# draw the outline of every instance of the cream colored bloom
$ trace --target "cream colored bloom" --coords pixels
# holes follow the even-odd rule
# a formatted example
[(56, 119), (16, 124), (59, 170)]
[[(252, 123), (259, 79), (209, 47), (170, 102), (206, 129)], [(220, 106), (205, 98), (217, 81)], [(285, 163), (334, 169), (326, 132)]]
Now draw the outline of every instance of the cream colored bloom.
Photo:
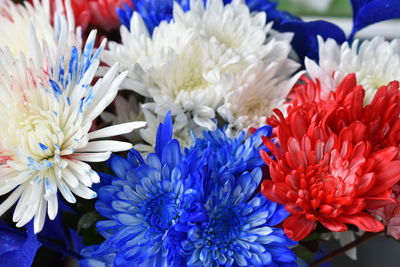
[(94, 183), (99, 182), (99, 177), (86, 162), (97, 162), (106, 160), (112, 152), (130, 149), (133, 145), (124, 142), (96, 139), (127, 133), (146, 124), (142, 122), (135, 122), (112, 126), (89, 133), (92, 122), (114, 98), (122, 81), (127, 73), (118, 74), (118, 65), (112, 66), (108, 72), (92, 86), (92, 80), (100, 63), (99, 56), (105, 45), (105, 41), (94, 54), (95, 31), (90, 34), (83, 51), (74, 46), (69, 48), (64, 44), (57, 45), (56, 51), (60, 56), (55, 58), (49, 50), (47, 42), (41, 44), (31, 27), (29, 42), (30, 51), (28, 55), (22, 54), (16, 59), (7, 47), (0, 48), (0, 108), (2, 112), (0, 119), (0, 196), (12, 192), (0, 205), (0, 215), (17, 202), (13, 217), (13, 220), (19, 228), (34, 218), (34, 229), (36, 233), (42, 229), (47, 212), (49, 219), (54, 219), (58, 211), (58, 190), (69, 203), (76, 203), (75, 195), (88, 199), (96, 197), (96, 193), (88, 188)]

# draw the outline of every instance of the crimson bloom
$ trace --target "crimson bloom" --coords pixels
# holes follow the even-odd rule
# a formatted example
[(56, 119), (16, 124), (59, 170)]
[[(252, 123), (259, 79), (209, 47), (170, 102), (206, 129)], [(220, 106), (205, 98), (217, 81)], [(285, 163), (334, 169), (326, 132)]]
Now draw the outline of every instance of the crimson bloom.
[[(269, 199), (284, 205), (291, 214), (283, 223), (284, 232), (294, 240), (304, 239), (316, 226), (318, 222), (332, 231), (344, 231), (348, 229), (347, 224), (352, 224), (365, 231), (377, 232), (384, 230), (384, 225), (369, 212), (394, 202), (391, 196), (392, 188), (400, 179), (400, 162), (398, 158), (398, 148), (393, 145), (377, 146), (372, 135), (378, 133), (387, 134), (387, 130), (371, 128), (371, 125), (385, 126), (392, 118), (379, 110), (374, 110), (384, 103), (389, 104), (390, 93), (394, 92), (394, 88), (398, 89), (398, 83), (393, 83), (378, 90), (373, 103), (363, 107), (364, 89), (356, 84), (355, 75), (348, 75), (328, 99), (319, 99), (319, 84), (306, 84), (295, 89), (304, 99), (297, 98), (288, 109), (288, 114), (285, 118), (280, 111), (276, 110), (277, 117), (273, 116), (267, 122), (275, 128), (278, 143), (264, 137), (264, 143), (271, 152), (273, 156), (261, 151), (262, 159), (269, 165), (271, 180), (265, 180), (262, 185), (262, 192)], [(370, 116), (380, 116), (374, 119)]]

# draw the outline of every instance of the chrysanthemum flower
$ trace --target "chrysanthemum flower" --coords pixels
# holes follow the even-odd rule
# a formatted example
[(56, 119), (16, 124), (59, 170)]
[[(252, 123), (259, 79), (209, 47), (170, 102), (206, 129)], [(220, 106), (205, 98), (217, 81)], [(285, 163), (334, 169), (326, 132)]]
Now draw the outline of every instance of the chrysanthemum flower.
[(394, 80), (400, 80), (400, 43), (398, 39), (393, 40), (389, 42), (380, 37), (376, 37), (371, 40), (362, 41), (356, 40), (350, 45), (347, 41), (340, 46), (334, 40), (330, 39), (323, 41), (322, 38), (318, 38), (319, 48), (319, 64), (306, 58), (305, 63), (307, 72), (314, 81), (317, 80), (321, 83), (322, 92), (322, 96), (325, 97), (338, 86), (347, 74), (356, 73), (358, 83), (365, 89), (365, 104), (370, 103), (376, 92), (381, 86), (385, 85)]
[[(320, 223), (331, 231), (347, 231), (347, 224), (353, 224), (362, 230), (375, 232), (383, 230), (383, 224), (368, 212), (392, 202), (391, 193), (392, 188), (400, 179), (400, 162), (397, 157), (399, 149), (395, 146), (376, 147), (371, 138), (371, 132), (380, 132), (381, 122), (392, 119), (390, 115), (375, 120), (373, 115), (382, 110), (375, 110), (378, 104), (382, 104), (382, 95), (393, 86), (382, 87), (375, 96), (371, 104), (363, 107), (364, 89), (356, 86), (355, 75), (350, 75), (340, 84), (335, 93), (330, 94), (330, 100), (311, 101), (289, 108), (287, 118), (277, 111), (278, 118), (270, 118), (269, 123), (277, 128), (278, 145), (265, 137), (265, 144), (276, 158), (271, 158), (266, 152), (262, 152), (262, 157), (270, 167), (271, 179), (263, 182), (262, 191), (269, 199), (282, 204), (292, 214), (282, 223), (286, 234), (295, 240), (303, 239)], [(387, 106), (395, 109), (396, 104)], [(368, 119), (375, 124), (365, 123)]]
[(264, 198), (259, 194), (253, 197), (262, 177), (260, 167), (263, 163), (258, 152), (261, 141), (259, 135), (271, 133), (268, 126), (257, 131), (254, 137), (244, 140), (243, 132), (237, 139), (230, 139), (220, 130), (204, 134), (206, 139), (198, 139), (196, 145), (182, 153), (179, 143), (172, 136), (172, 120), (168, 114), (165, 123), (160, 125), (157, 136), (156, 153), (149, 154), (145, 162), (135, 150), (130, 152), (127, 159), (115, 156), (110, 161), (110, 165), (118, 177), (108, 177), (109, 184), (100, 188), (99, 193), (100, 200), (96, 204), (96, 209), (108, 219), (97, 224), (101, 234), (107, 239), (99, 246), (86, 248), (82, 255), (92, 257), (86, 263), (104, 261), (108, 263), (111, 256), (115, 266), (145, 265), (158, 266), (213, 266), (216, 262), (221, 265), (258, 266), (286, 264), (295, 267), (296, 256), (288, 247), (295, 245), (280, 229), (272, 226), (280, 223), (288, 215), (283, 207)]
[[(149, 98), (153, 103), (146, 104), (155, 117), (164, 116), (170, 109), (174, 119), (175, 131), (187, 130), (185, 136), (189, 136), (188, 130), (200, 131), (206, 129), (211, 130), (216, 128), (216, 110), (224, 104), (219, 113), (235, 127), (240, 128), (256, 122), (259, 127), (259, 119), (256, 115), (265, 110), (264, 106), (271, 107), (268, 103), (276, 102), (281, 103), (290, 88), (289, 78), (299, 65), (287, 58), (290, 51), (290, 35), (272, 34), (270, 30), (271, 24), (266, 25), (266, 14), (262, 12), (250, 13), (249, 8), (238, 0), (226, 5), (220, 0), (210, 0), (205, 6), (202, 0), (192, 1), (190, 9), (185, 12), (183, 7), (175, 3), (173, 10), (173, 20), (160, 23), (151, 36), (142, 17), (136, 11), (131, 18), (129, 32), (125, 27), (121, 27), (122, 44), (111, 43), (109, 51), (104, 52), (103, 60), (110, 65), (117, 61), (122, 63), (122, 69), (129, 69), (128, 78), (123, 86)], [(253, 98), (243, 92), (250, 87), (258, 96), (258, 102), (254, 103)], [(243, 103), (233, 103), (239, 95), (247, 104), (248, 108), (238, 108)], [(225, 95), (232, 95), (226, 101)], [(257, 74), (252, 73), (257, 68)]]
[[(94, 54), (93, 49), (96, 32), (92, 32), (89, 36), (82, 54), (76, 47), (66, 48), (65, 44), (58, 46), (59, 57), (55, 58), (51, 56), (46, 42), (41, 47), (35, 35), (31, 35), (30, 46), (36, 49), (30, 52), (31, 57), (25, 57), (23, 53), (19, 59), (14, 59), (8, 48), (0, 49), (0, 75), (1, 79), (0, 90), (2, 115), (0, 119), (0, 137), (2, 141), (0, 147), (0, 162), (4, 163), (0, 167), (0, 195), (13, 191), (0, 206), (0, 215), (18, 201), (13, 218), (19, 227), (24, 225), (34, 217), (35, 232), (39, 232), (43, 226), (47, 212), (50, 219), (54, 219), (58, 211), (58, 189), (68, 202), (73, 204), (76, 200), (72, 193), (84, 198), (94, 198), (97, 194), (88, 188), (94, 183), (99, 182), (99, 176), (83, 161), (97, 162), (106, 160), (112, 152), (126, 150), (133, 146), (129, 143), (114, 141), (93, 141), (97, 139), (126, 133), (140, 126), (145, 126), (142, 122), (134, 122), (102, 129), (89, 133), (92, 122), (114, 98), (120, 85), (126, 74), (117, 75), (118, 66), (114, 66), (91, 87), (92, 80), (99, 65), (99, 56), (105, 45), (105, 41)], [(62, 56), (70, 54), (70, 58)]]

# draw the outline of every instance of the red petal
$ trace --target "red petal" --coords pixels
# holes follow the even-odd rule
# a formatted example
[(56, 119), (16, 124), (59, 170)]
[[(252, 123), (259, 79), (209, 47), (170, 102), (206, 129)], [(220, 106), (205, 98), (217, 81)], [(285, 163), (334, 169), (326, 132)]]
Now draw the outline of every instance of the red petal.
[(354, 89), (357, 85), (356, 77), (355, 73), (351, 73), (346, 76), (338, 86), (336, 90), (336, 97), (337, 101), (344, 101), (344, 100)]
[(364, 199), (358, 198), (352, 200), (352, 204), (347, 206), (343, 206), (341, 207), (343, 212), (343, 214), (351, 215), (356, 214), (360, 212), (364, 209), (365, 205), (365, 203)]
[(337, 221), (338, 220), (332, 219), (324, 219), (320, 221), (322, 225), (323, 225), (328, 229), (335, 232), (343, 232), (347, 230), (348, 228), (345, 224)]
[(289, 200), (286, 193), (292, 188), (283, 183), (276, 183), (272, 181), (268, 180), (264, 180), (261, 186), (261, 191), (268, 199), (281, 204), (287, 203), (290, 199)]
[(362, 212), (357, 215), (347, 216), (343, 216), (339, 218), (338, 218), (340, 222), (348, 224), (352, 224), (355, 225), (362, 230), (372, 232), (379, 232), (383, 230), (384, 229), (384, 225), (373, 216), (366, 212)]
[(372, 210), (392, 204), (396, 202), (395, 200), (389, 197), (368, 197), (366, 198), (365, 199), (365, 209), (370, 210)]
[[(376, 181), (374, 185), (366, 194), (366, 195), (370, 196), (374, 196), (379, 194), (389, 189), (400, 180), (400, 161), (393, 161), (383, 165), (381, 160), (381, 162), (378, 162), (378, 165), (381, 165), (375, 177)], [(397, 148), (396, 150), (396, 155), (397, 153)]]
[(287, 236), (293, 240), (298, 241), (303, 239), (307, 237), (313, 229), (315, 229), (316, 225), (315, 221), (311, 221), (306, 219), (304, 215), (299, 215), (297, 216), (290, 216), (284, 221), (283, 225), (284, 231)]

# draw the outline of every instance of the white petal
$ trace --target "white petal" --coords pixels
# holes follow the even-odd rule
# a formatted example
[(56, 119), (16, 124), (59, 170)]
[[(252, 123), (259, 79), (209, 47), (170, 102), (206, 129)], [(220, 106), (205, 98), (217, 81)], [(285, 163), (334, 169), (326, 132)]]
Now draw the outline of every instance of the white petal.
[(21, 195), (23, 190), (23, 186), (20, 186), (15, 190), (8, 196), (6, 200), (4, 200), (2, 204), (0, 206), (0, 216), (12, 206), (18, 199)]
[(95, 192), (81, 184), (79, 184), (79, 186), (75, 188), (71, 188), (72, 192), (81, 197), (85, 199), (92, 199), (97, 197), (97, 196), (96, 192)]
[(90, 142), (83, 148), (76, 151), (79, 152), (102, 152), (106, 151), (115, 152), (124, 151), (128, 150), (132, 148), (132, 144), (127, 142), (115, 141), (92, 141), (94, 142)]
[(76, 203), (76, 199), (71, 192), (67, 185), (61, 180), (57, 180), (57, 182), (58, 188), (65, 200), (66, 200), (70, 203)]
[(57, 194), (52, 194), (48, 200), (48, 215), (50, 219), (50, 220), (54, 220), (58, 212), (58, 203)]
[(104, 152), (102, 153), (76, 153), (71, 155), (70, 157), (75, 159), (84, 161), (93, 162), (101, 162), (105, 161), (111, 156), (111, 152)]
[(120, 124), (100, 129), (89, 133), (89, 139), (94, 139), (113, 136), (120, 135), (132, 132), (133, 130), (144, 127), (147, 123), (144, 121), (135, 121), (137, 122), (132, 122)]
[(40, 232), (43, 228), (45, 221), (47, 205), (47, 201), (46, 201), (42, 198), (41, 197), (38, 210), (35, 215), (34, 220), (34, 233), (36, 234)]
[(68, 168), (63, 169), (63, 173), (62, 177), (65, 182), (71, 187), (77, 187), (79, 185), (79, 181), (78, 180), (72, 172)]

